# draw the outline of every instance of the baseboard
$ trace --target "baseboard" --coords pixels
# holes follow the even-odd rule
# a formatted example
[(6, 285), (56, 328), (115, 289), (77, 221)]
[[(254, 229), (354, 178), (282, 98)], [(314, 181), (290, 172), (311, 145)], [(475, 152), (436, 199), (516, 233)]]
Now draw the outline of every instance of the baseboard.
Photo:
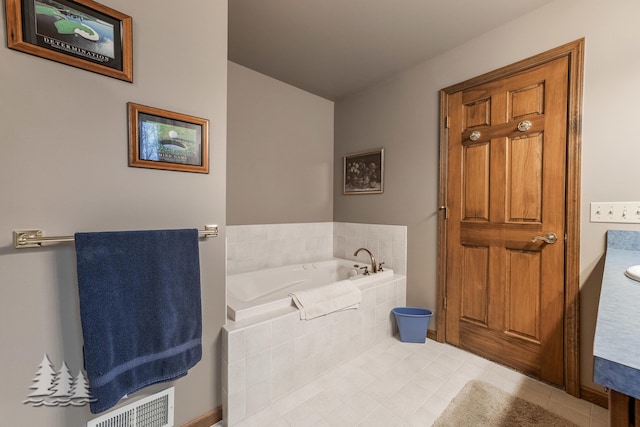
[(427, 338), (437, 341), (437, 332), (434, 330), (429, 330), (428, 328), (427, 333)]
[(586, 386), (580, 386), (580, 396), (582, 399), (602, 407), (608, 410), (608, 394), (604, 392), (599, 391)]
[(218, 407), (204, 414), (197, 418), (186, 423), (181, 427), (210, 427), (222, 420), (222, 407)]

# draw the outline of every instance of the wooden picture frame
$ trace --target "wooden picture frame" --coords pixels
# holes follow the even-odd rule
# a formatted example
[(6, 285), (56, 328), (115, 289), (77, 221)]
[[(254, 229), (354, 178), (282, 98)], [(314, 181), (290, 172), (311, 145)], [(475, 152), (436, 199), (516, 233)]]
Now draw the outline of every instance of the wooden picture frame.
[(383, 193), (384, 177), (384, 148), (379, 148), (374, 150), (351, 153), (344, 156), (343, 169), (343, 194), (347, 195), (360, 194), (378, 194)]
[(92, 0), (6, 0), (6, 10), (7, 42), (9, 48), (86, 70), (129, 82), (133, 82), (132, 57), (132, 18)]
[(129, 135), (129, 166), (136, 167), (200, 173), (209, 173), (209, 121), (205, 119), (129, 102), (128, 107)]

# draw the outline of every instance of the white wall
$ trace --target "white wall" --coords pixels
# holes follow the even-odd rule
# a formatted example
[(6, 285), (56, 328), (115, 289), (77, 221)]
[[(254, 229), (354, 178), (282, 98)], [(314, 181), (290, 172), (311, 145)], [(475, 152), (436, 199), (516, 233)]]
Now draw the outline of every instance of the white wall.
[[(227, 24), (227, 1), (189, 1), (189, 7), (176, 7), (176, 2), (165, 0), (110, 0), (109, 6), (133, 17), (134, 84), (131, 84), (5, 48), (6, 31), (0, 33), (0, 126), (2, 137), (0, 160), (0, 322), (2, 380), (0, 384), (0, 412), (3, 425), (60, 427), (83, 426), (92, 416), (87, 408), (35, 408), (23, 403), (44, 353), (48, 354), (57, 370), (64, 360), (75, 375), (82, 365), (82, 345), (73, 244), (60, 244), (32, 250), (15, 250), (12, 243), (12, 229), (41, 228), (49, 235), (70, 235), (77, 231), (88, 231), (199, 227), (212, 223), (225, 224)], [(131, 101), (210, 119), (211, 165), (209, 175), (127, 167), (127, 117), (126, 102)], [(221, 405), (220, 385), (219, 334), (225, 319), (225, 248), (223, 226), (221, 237), (200, 243), (203, 314), (203, 360), (185, 377), (176, 382), (176, 426)], [(6, 21), (2, 7), (1, 22)]]
[(539, 9), (441, 55), (394, 76), (378, 85), (336, 103), (335, 165), (340, 165), (344, 153), (380, 146), (386, 147), (385, 193), (373, 196), (343, 196), (341, 192), (342, 172), (337, 166), (334, 176), (334, 221), (408, 224), (408, 304), (437, 309), (436, 292), (439, 90), (446, 87), (580, 38), (586, 37), (582, 165), (581, 274), (581, 382), (587, 386), (599, 389), (592, 381), (592, 348), (605, 245), (605, 231), (611, 228), (640, 229), (635, 225), (625, 227), (614, 224), (590, 224), (589, 219), (589, 201), (637, 200), (636, 175), (640, 146), (635, 139), (633, 126), (637, 121), (637, 100), (640, 96), (640, 58), (638, 51), (640, 3), (635, 0), (556, 0)]
[(334, 106), (332, 102), (236, 64), (229, 61), (228, 75), (229, 79), (228, 96), (227, 217), (230, 225), (317, 222), (331, 221), (333, 216), (333, 132)]

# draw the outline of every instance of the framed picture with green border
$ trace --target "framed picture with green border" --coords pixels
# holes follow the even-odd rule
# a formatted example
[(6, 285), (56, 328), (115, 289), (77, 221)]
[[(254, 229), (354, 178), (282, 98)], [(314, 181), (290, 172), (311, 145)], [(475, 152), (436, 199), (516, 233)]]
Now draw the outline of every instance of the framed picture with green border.
[(209, 121), (205, 119), (129, 102), (128, 106), (129, 124), (129, 166), (136, 167), (200, 173), (209, 173), (209, 144), (208, 140), (209, 126)]
[(132, 57), (132, 17), (90, 0), (6, 0), (6, 12), (7, 40), (9, 48), (129, 82), (133, 82)]

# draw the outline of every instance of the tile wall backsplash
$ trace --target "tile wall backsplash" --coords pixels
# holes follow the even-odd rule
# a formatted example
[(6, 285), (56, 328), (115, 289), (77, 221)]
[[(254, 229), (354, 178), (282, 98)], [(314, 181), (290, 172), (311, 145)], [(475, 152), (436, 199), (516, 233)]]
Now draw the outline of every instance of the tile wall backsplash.
[(333, 257), (333, 222), (324, 222), (322, 223), (279, 224), (227, 226), (227, 274), (236, 274), (268, 268), (330, 259)]
[(384, 262), (384, 266), (393, 269), (396, 274), (406, 275), (407, 271), (406, 265), (407, 261), (407, 226), (402, 226), (334, 222), (333, 227), (333, 257), (356, 260), (365, 263), (369, 262), (369, 256), (363, 251), (359, 253), (358, 257), (352, 256), (359, 247), (365, 247), (371, 251), (378, 262)]
[(378, 262), (384, 262), (386, 267), (391, 268), (398, 274), (406, 275), (406, 249), (407, 237), (406, 226), (331, 222), (319, 223), (279, 224), (227, 226), (227, 274), (235, 274), (279, 266), (331, 259), (333, 257), (356, 260), (360, 262), (369, 262), (369, 257), (362, 251), (357, 258), (352, 255), (358, 248), (365, 247), (371, 251)]

